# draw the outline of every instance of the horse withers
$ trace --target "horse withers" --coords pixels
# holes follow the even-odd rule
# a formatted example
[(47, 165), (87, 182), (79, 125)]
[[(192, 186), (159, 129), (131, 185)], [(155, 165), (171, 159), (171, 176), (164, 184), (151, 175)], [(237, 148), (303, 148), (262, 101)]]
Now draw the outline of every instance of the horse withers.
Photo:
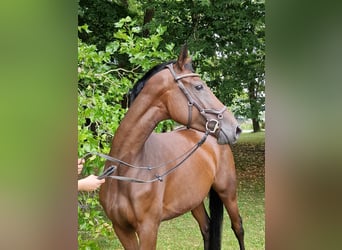
[[(190, 211), (199, 224), (204, 241), (204, 249), (220, 249), (223, 204), (226, 209), (230, 218), (233, 230), (239, 242), (240, 249), (244, 249), (244, 233), (242, 223), (237, 204), (236, 177), (234, 161), (229, 144), (235, 143), (241, 131), (236, 120), (232, 114), (214, 95), (198, 75), (193, 71), (187, 48), (183, 47), (177, 61), (160, 64), (151, 69), (134, 87), (131, 92), (130, 107), (115, 134), (109, 155), (113, 159), (117, 159), (115, 166), (116, 170), (100, 188), (100, 202), (113, 225), (114, 230), (123, 246), (127, 250), (139, 249), (144, 250), (156, 249), (157, 236), (159, 226), (162, 221), (171, 219)], [(161, 120), (172, 119), (184, 125), (188, 128), (160, 134), (152, 133), (155, 127)], [(207, 213), (203, 201), (210, 192), (210, 218)], [(113, 160), (106, 160), (105, 170), (113, 165)]]

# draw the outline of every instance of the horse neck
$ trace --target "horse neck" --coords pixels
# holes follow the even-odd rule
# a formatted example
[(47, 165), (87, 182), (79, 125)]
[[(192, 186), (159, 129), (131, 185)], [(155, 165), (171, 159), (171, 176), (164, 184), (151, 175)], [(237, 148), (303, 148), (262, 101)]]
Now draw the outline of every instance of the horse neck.
[(136, 155), (143, 147), (145, 142), (150, 135), (153, 131), (156, 126), (160, 121), (168, 118), (166, 112), (159, 106), (151, 106), (147, 107), (139, 102), (134, 102), (132, 106), (128, 111), (119, 126), (114, 136), (110, 153), (111, 156), (116, 157), (122, 160), (133, 155)]

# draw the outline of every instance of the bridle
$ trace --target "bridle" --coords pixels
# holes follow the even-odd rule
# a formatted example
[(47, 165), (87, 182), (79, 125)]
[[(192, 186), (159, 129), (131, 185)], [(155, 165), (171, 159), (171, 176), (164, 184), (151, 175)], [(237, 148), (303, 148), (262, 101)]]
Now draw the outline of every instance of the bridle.
[[(215, 133), (219, 128), (220, 130), (220, 122), (223, 118), (223, 113), (226, 111), (227, 107), (225, 106), (221, 109), (220, 110), (212, 109), (206, 109), (201, 107), (201, 105), (196, 102), (189, 92), (185, 87), (181, 80), (181, 79), (189, 77), (199, 77), (199, 74), (195, 73), (190, 73), (181, 75), (177, 75), (173, 68), (173, 63), (167, 65), (166, 66), (170, 71), (173, 77), (179, 88), (183, 93), (187, 99), (188, 101), (188, 117), (187, 128), (190, 128), (191, 123), (192, 119), (192, 107), (195, 106), (203, 117), (205, 118), (206, 122), (206, 131), (208, 131), (211, 133)], [(210, 119), (208, 115), (209, 114), (213, 114), (217, 115), (217, 119)]]
[[(101, 153), (95, 152), (90, 152), (83, 156), (83, 159), (91, 155), (96, 155), (105, 159), (111, 162), (119, 163), (120, 165), (132, 168), (151, 171), (153, 169), (161, 168), (166, 166), (172, 162), (179, 160), (179, 162), (174, 166), (160, 175), (156, 174), (154, 178), (148, 180), (144, 180), (140, 179), (122, 176), (112, 175), (118, 166), (112, 165), (105, 170), (102, 174), (98, 176), (98, 179), (109, 178), (124, 181), (139, 183), (149, 183), (157, 181), (163, 181), (163, 178), (169, 174), (174, 171), (192, 155), (205, 141), (207, 137), (210, 133), (214, 133), (220, 129), (220, 122), (223, 118), (223, 113), (227, 110), (226, 106), (219, 110), (213, 109), (206, 109), (201, 107), (201, 105), (196, 102), (185, 87), (181, 80), (182, 79), (188, 77), (199, 77), (199, 75), (195, 73), (190, 73), (181, 75), (177, 75), (173, 68), (173, 63), (166, 65), (166, 66), (170, 71), (175, 81), (180, 89), (184, 94), (188, 101), (188, 119), (187, 128), (190, 128), (191, 123), (192, 119), (192, 107), (195, 106), (206, 121), (206, 129), (205, 133), (201, 139), (191, 148), (183, 154), (171, 161), (153, 167), (151, 166), (135, 166), (116, 158)], [(217, 119), (210, 119), (208, 114), (212, 114), (217, 115)]]

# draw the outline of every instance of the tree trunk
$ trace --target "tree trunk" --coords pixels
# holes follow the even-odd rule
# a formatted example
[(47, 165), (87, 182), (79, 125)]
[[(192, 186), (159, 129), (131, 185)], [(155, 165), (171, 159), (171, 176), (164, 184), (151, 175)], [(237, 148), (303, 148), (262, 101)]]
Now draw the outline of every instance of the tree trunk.
[(253, 130), (253, 132), (257, 132), (261, 131), (260, 127), (260, 123), (259, 123), (258, 119), (254, 118), (252, 118)]
[(149, 30), (144, 26), (151, 21), (154, 15), (154, 9), (152, 8), (149, 9), (147, 9), (145, 10), (144, 19), (144, 24), (143, 33), (143, 37), (149, 37), (150, 33), (149, 35)]
[(260, 127), (259, 118), (259, 108), (257, 102), (257, 84), (253, 81), (249, 84), (248, 89), (248, 93), (250, 106), (251, 116), (253, 127), (253, 132), (257, 132), (261, 131)]

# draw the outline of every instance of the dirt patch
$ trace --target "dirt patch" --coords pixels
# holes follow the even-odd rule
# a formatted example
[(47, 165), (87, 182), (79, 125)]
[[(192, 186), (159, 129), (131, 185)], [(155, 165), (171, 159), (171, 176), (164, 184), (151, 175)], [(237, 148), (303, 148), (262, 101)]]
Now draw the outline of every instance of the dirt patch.
[(238, 177), (241, 180), (253, 179), (257, 179), (261, 178), (264, 179), (265, 175), (265, 143), (248, 143), (242, 142), (244, 143), (238, 143), (232, 146), (232, 149), (234, 156)]

